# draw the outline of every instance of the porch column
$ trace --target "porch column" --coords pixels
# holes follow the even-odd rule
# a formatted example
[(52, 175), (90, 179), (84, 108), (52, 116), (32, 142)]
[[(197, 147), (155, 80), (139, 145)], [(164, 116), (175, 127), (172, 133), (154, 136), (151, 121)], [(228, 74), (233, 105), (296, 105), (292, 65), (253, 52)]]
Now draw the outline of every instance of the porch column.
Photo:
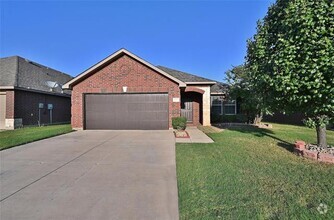
[(210, 86), (207, 86), (199, 88), (205, 91), (203, 95), (202, 101), (203, 121), (203, 126), (209, 126), (211, 125), (210, 120), (210, 113), (211, 115), (210, 108), (211, 110), (210, 105), (211, 105), (210, 100)]

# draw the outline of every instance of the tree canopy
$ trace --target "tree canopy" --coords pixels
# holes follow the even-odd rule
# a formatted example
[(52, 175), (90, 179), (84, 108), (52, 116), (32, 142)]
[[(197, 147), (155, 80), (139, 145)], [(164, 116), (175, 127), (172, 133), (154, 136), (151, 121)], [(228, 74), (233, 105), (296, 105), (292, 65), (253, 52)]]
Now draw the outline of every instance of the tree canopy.
[(246, 61), (246, 66), (250, 72), (250, 80), (253, 85), (266, 96), (264, 100), (267, 105), (274, 110), (278, 110), (284, 112), (302, 112), (309, 118), (308, 125), (314, 125), (317, 129), (324, 128), (329, 120), (334, 117), (334, 1), (330, 0), (278, 0), (269, 9), (267, 14), (264, 19), (258, 22), (257, 29), (257, 33), (248, 42)]
[(258, 123), (261, 122), (263, 109), (264, 109), (262, 97), (264, 97), (260, 93), (256, 92), (253, 86), (250, 82), (249, 73), (248, 69), (243, 65), (239, 65), (234, 67), (226, 72), (226, 80), (229, 85), (229, 93), (228, 95), (232, 97), (241, 101), (241, 108), (243, 113), (247, 116), (248, 122)]

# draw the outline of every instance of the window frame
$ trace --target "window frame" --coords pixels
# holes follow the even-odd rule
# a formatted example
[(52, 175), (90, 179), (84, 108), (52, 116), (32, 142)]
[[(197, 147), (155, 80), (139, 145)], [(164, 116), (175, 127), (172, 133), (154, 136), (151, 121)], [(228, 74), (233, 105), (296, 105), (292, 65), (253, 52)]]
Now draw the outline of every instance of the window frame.
[[(226, 101), (227, 103), (223, 102), (223, 111), (224, 115), (237, 115), (237, 100), (229, 100), (231, 101)], [(225, 106), (234, 106), (234, 114), (229, 114), (225, 113)], [(229, 102), (235, 102), (233, 103), (228, 103)]]
[[(211, 109), (210, 109), (212, 112), (212, 107), (215, 106), (215, 107), (219, 106), (220, 108), (220, 113), (217, 114), (222, 115), (223, 115), (223, 100), (220, 100), (220, 98), (218, 98), (223, 96), (211, 96), (210, 99), (211, 97)], [(220, 103), (214, 103), (214, 98), (216, 97), (217, 97), (217, 98)]]

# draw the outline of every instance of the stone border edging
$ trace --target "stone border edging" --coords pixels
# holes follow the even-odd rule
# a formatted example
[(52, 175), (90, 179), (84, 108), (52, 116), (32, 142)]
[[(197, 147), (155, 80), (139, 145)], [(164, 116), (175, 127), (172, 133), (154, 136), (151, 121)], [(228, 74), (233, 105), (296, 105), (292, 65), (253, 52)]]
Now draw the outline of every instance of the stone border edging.
[(327, 153), (323, 153), (306, 149), (306, 143), (303, 141), (296, 141), (295, 144), (294, 152), (296, 155), (311, 159), (316, 160), (320, 162), (322, 162), (334, 164), (334, 155)]

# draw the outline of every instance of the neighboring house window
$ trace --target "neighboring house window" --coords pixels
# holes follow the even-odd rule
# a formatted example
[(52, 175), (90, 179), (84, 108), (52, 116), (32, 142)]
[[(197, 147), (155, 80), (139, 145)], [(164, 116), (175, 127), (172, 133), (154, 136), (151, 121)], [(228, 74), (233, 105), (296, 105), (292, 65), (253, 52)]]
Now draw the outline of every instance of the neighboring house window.
[(222, 97), (220, 96), (212, 96), (211, 99), (211, 113), (213, 114), (217, 114), (221, 115), (222, 113)]
[(235, 115), (236, 113), (236, 109), (237, 105), (236, 104), (236, 100), (231, 100), (229, 101), (225, 101), (223, 107), (223, 111), (224, 115)]

